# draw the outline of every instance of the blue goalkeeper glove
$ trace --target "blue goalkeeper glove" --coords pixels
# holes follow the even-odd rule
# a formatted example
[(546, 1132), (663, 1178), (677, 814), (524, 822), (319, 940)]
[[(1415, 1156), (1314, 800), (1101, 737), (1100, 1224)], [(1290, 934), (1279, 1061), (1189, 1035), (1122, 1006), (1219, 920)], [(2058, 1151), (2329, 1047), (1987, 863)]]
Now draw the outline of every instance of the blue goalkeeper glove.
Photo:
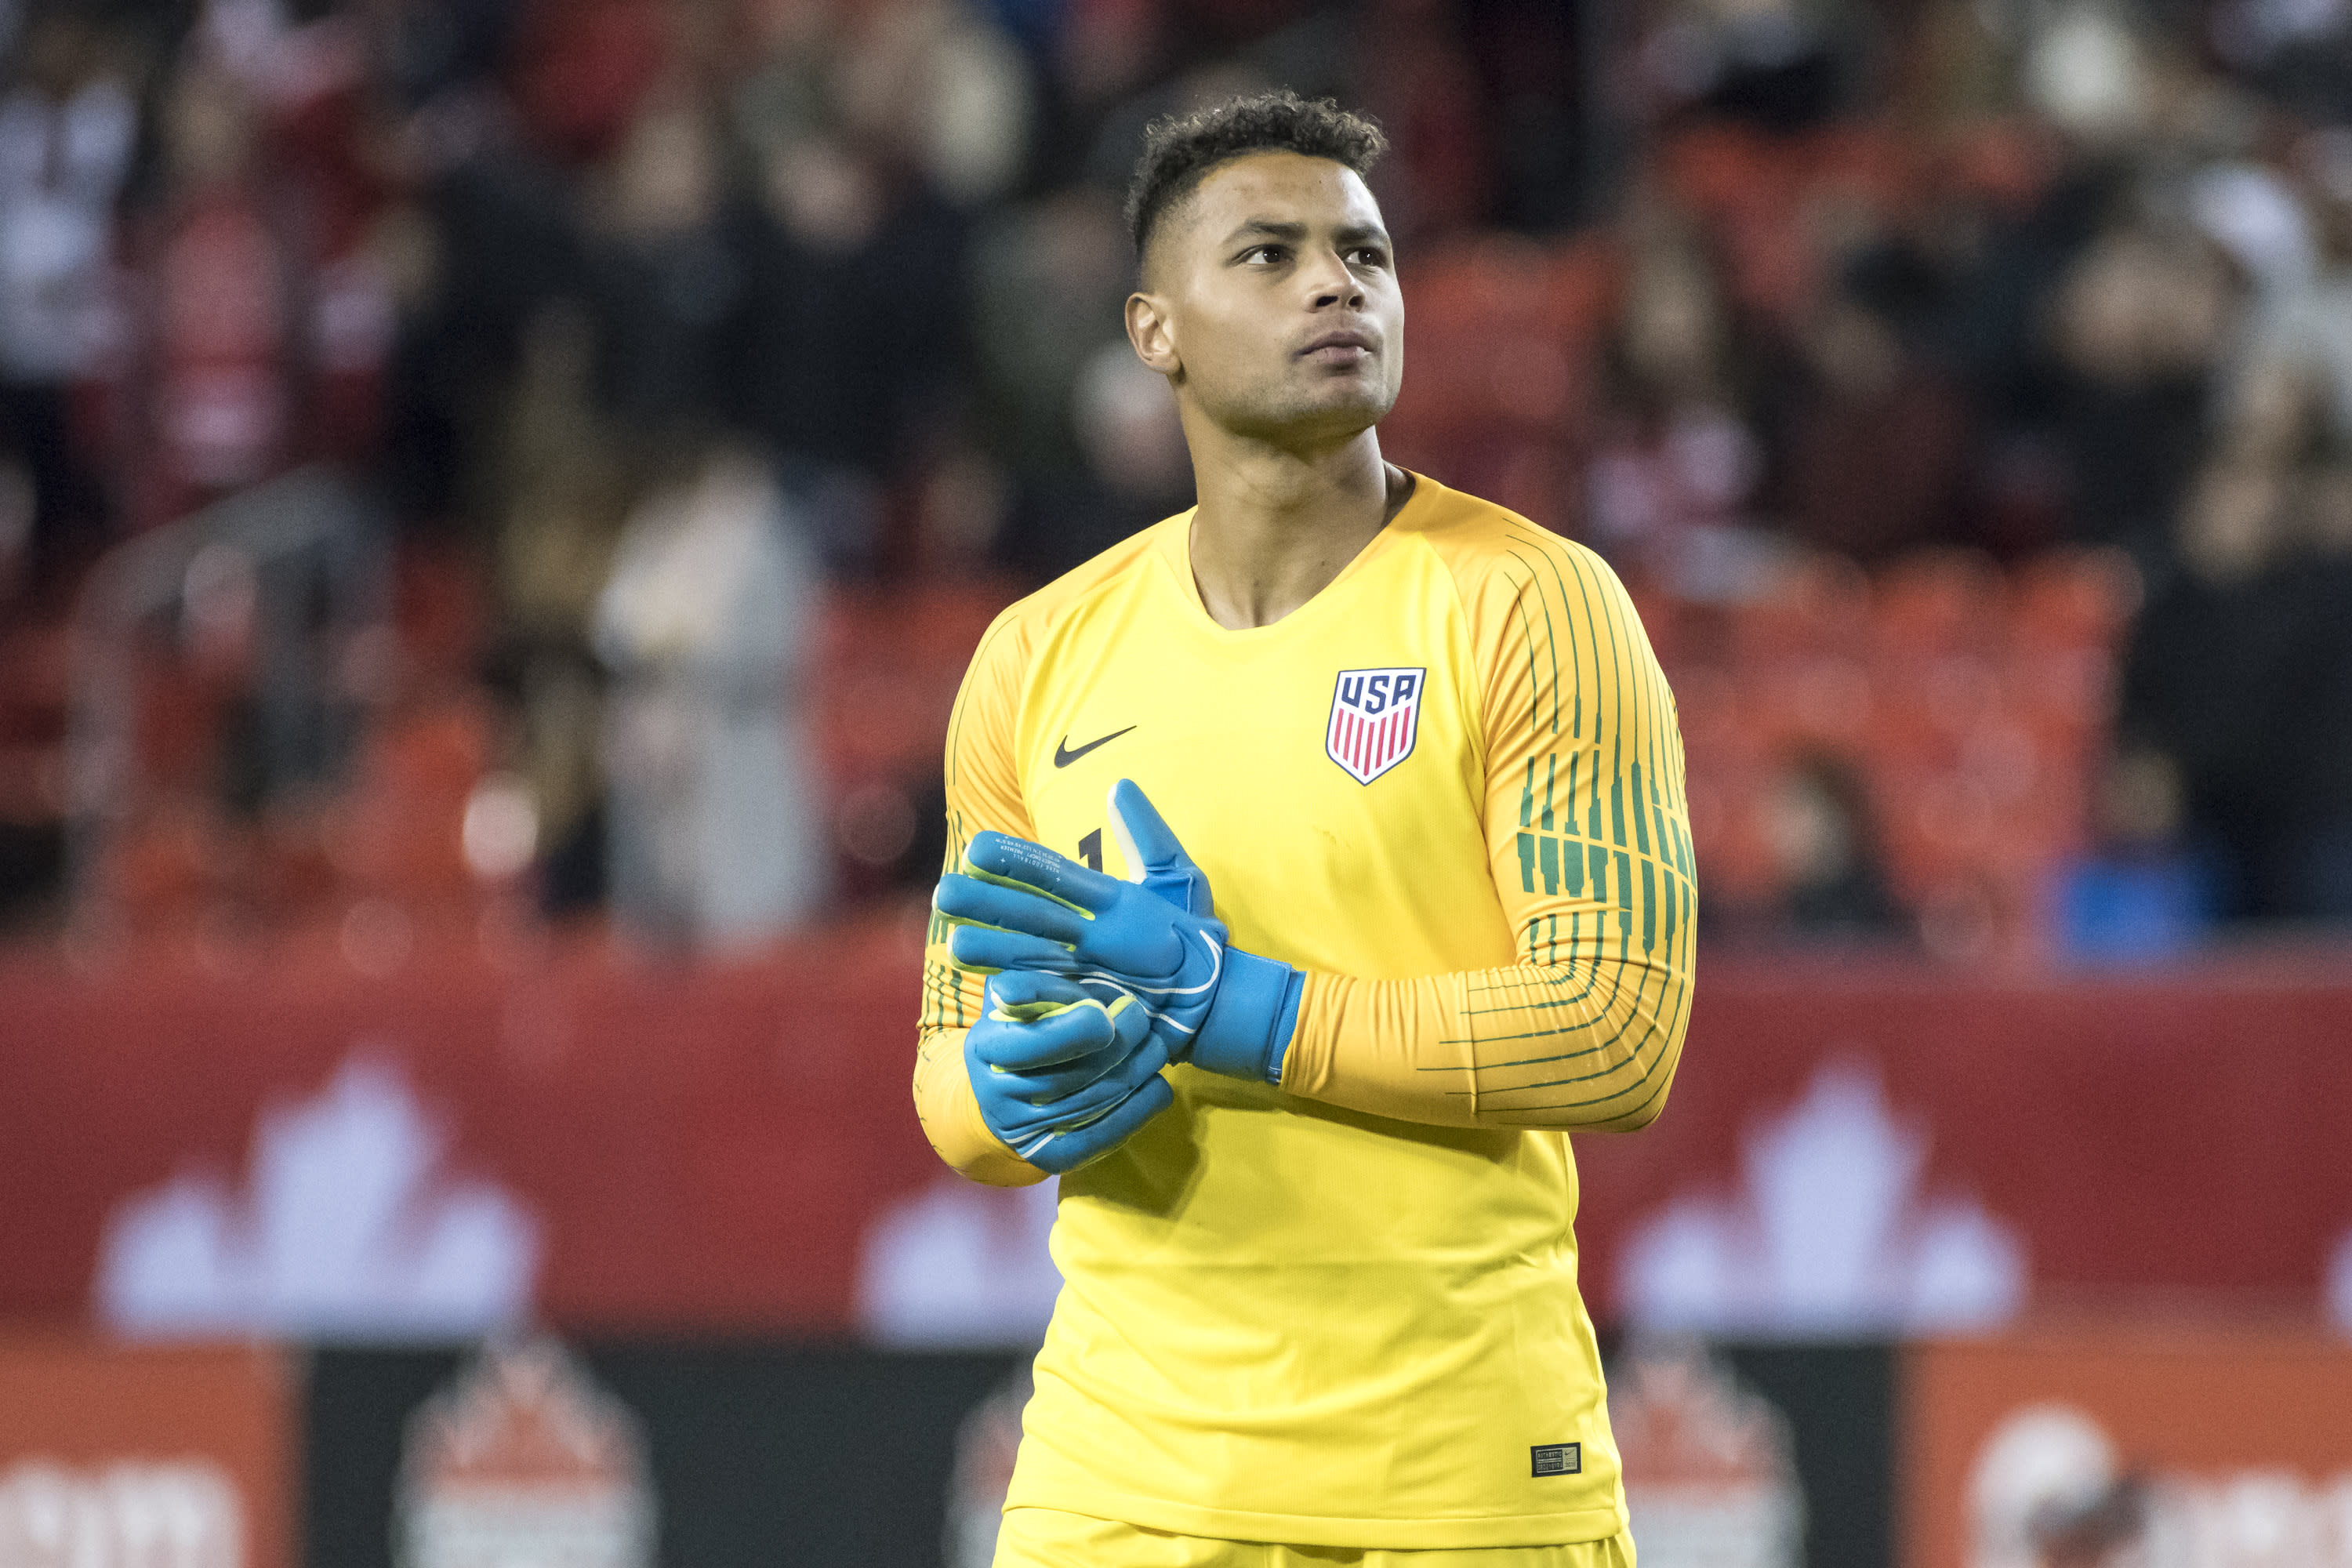
[(966, 1031), (965, 1063), (983, 1121), (1013, 1152), (1031, 1164), (1054, 1173), (1066, 1173), (1106, 1153), (1172, 1101), (1172, 1091), (1158, 1073), (1168, 1058), (1141, 1008), (1121, 996), (1107, 1005), (1070, 980), (1051, 974), (1010, 971), (992, 976), (985, 988), (982, 1020)]
[(951, 921), (950, 952), (958, 966), (984, 973), (1016, 969), (1068, 975), (1098, 996), (1122, 993), (1142, 1005), (1171, 1058), (1233, 1077), (1277, 1084), (1297, 1022), (1304, 973), (1287, 964), (1230, 948), (1225, 926), (1214, 917), (1208, 880), (1138, 786), (1122, 779), (1110, 791), (1109, 817), (1134, 880), (1123, 883), (1030, 842), (991, 831), (977, 835), (965, 851), (962, 870), (941, 879), (934, 906)]

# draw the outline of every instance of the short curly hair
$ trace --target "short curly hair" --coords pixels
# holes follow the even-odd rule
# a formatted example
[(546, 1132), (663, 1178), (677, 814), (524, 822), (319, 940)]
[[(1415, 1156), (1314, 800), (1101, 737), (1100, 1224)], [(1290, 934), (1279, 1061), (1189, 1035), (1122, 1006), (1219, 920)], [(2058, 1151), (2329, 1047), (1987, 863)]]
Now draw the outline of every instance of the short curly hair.
[(1147, 127), (1144, 145), (1127, 193), (1125, 214), (1137, 255), (1142, 258), (1159, 220), (1189, 195), (1213, 169), (1236, 157), (1261, 151), (1285, 151), (1339, 163), (1365, 177), (1387, 150), (1388, 139), (1375, 120), (1344, 110), (1329, 99), (1309, 100), (1288, 89), (1232, 99), (1183, 114), (1163, 117)]

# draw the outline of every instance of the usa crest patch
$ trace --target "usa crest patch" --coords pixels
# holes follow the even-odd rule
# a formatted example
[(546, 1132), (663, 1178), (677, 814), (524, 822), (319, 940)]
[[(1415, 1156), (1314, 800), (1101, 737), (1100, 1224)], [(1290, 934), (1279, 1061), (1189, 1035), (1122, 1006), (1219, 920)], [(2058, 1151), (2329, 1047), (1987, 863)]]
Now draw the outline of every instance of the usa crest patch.
[(1327, 731), (1327, 754), (1359, 784), (1368, 784), (1405, 759), (1414, 748), (1425, 668), (1344, 670), (1339, 675)]

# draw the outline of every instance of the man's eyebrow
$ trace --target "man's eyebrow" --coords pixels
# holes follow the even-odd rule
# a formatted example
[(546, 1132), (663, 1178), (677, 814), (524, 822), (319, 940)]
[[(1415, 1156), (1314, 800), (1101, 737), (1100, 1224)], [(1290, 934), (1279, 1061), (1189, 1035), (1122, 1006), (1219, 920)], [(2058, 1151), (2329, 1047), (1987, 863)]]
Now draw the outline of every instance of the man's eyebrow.
[(1297, 222), (1285, 222), (1264, 217), (1247, 219), (1228, 235), (1227, 244), (1246, 237), (1261, 237), (1295, 241), (1303, 240), (1308, 233), (1307, 225)]
[[(1255, 217), (1244, 222), (1229, 234), (1226, 243), (1230, 244), (1245, 237), (1263, 237), (1297, 242), (1303, 241), (1309, 233), (1308, 226), (1300, 222), (1287, 222), (1264, 217)], [(1333, 233), (1333, 239), (1343, 247), (1373, 242), (1386, 247), (1391, 243), (1389, 234), (1378, 225), (1359, 223), (1341, 226)]]

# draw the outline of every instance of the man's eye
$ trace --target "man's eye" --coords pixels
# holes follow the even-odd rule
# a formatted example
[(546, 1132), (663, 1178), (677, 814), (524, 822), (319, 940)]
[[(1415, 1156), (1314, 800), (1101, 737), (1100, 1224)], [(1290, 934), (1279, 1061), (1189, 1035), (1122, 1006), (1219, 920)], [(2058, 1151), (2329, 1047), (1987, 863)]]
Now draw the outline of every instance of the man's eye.
[(1255, 247), (1244, 253), (1244, 260), (1277, 263), (1283, 259), (1286, 254), (1284, 247), (1270, 244)]
[(1351, 259), (1359, 264), (1378, 267), (1386, 265), (1387, 257), (1384, 251), (1375, 247), (1360, 247), (1351, 253)]

